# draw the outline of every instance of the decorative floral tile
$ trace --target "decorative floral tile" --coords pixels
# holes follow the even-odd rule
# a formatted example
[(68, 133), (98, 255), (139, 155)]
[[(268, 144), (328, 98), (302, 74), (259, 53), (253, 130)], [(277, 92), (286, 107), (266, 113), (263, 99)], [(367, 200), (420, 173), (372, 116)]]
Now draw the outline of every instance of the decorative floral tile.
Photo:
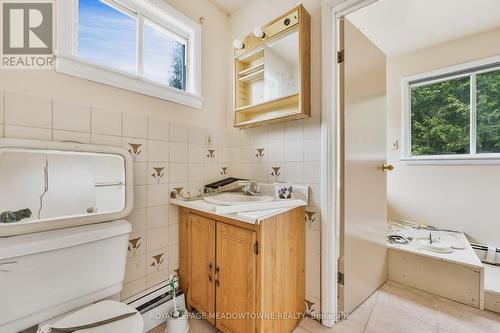
[(207, 152), (206, 157), (209, 161), (213, 161), (215, 159), (216, 155), (215, 156), (216, 150), (214, 149), (207, 149)]
[(259, 148), (256, 148), (256, 153), (255, 155), (258, 161), (261, 162), (263, 161), (265, 154), (265, 148), (261, 148), (263, 147)]
[(142, 144), (132, 143), (130, 143), (128, 144), (130, 148), (128, 150), (129, 152), (132, 156), (134, 160), (135, 162), (141, 153), (143, 153), (142, 148)]
[(320, 209), (319, 207), (307, 206), (305, 210), (305, 221), (308, 228), (316, 230), (321, 230), (321, 226)]
[(306, 297), (305, 304), (305, 309), (306, 315), (312, 318), (312, 319), (319, 320), (320, 318), (320, 301), (314, 298), (315, 297)]
[(130, 255), (135, 256), (138, 252), (139, 250), (142, 245), (142, 237), (135, 237), (137, 238), (133, 238), (129, 239), (128, 250)]
[(162, 252), (157, 254), (153, 254), (149, 256), (149, 269), (151, 270), (159, 271), (165, 267), (167, 267), (166, 263), (167, 257), (167, 256), (163, 250)]
[(183, 195), (184, 191), (184, 187), (174, 187), (174, 191), (177, 192), (178, 195)]
[(229, 167), (221, 167), (220, 175), (223, 177), (228, 177), (229, 173)]
[(281, 175), (281, 167), (273, 166), (271, 168), (272, 170), (270, 175), (273, 177), (277, 177)]
[(155, 163), (149, 163), (148, 172), (149, 184), (162, 184), (167, 183), (168, 178), (167, 175), (167, 164)]
[(131, 155), (135, 163), (136, 162), (146, 162), (147, 160), (148, 155), (147, 146), (147, 141), (145, 140), (134, 138), (124, 138), (126, 137), (122, 138), (122, 147), (128, 151)]

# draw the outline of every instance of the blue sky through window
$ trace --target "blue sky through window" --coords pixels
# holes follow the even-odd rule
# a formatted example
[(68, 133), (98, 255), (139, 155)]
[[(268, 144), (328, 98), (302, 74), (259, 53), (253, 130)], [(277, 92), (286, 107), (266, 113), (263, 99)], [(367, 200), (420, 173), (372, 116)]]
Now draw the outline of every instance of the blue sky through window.
[(136, 74), (136, 19), (125, 14), (105, 4), (98, 0), (79, 0), (78, 13), (79, 13), (78, 36), (78, 55), (92, 62), (108, 66), (134, 74)]
[[(98, 0), (79, 0), (78, 13), (78, 56), (95, 63), (104, 65), (137, 75), (137, 23), (136, 18), (128, 15)], [(185, 40), (175, 34), (164, 29), (145, 19), (143, 27), (143, 60), (144, 78), (180, 89), (186, 90), (185, 67)]]
[[(166, 85), (175, 86), (172, 81), (176, 74), (175, 71), (175, 60), (180, 61), (184, 66), (185, 49), (182, 43), (167, 33), (167, 32), (157, 28), (153, 25), (146, 22), (144, 26), (144, 36), (143, 40), (144, 44), (143, 48), (144, 68), (144, 77), (148, 79), (156, 81)], [(182, 72), (180, 80), (182, 81), (183, 74)], [(180, 89), (184, 89), (184, 87), (177, 86)]]

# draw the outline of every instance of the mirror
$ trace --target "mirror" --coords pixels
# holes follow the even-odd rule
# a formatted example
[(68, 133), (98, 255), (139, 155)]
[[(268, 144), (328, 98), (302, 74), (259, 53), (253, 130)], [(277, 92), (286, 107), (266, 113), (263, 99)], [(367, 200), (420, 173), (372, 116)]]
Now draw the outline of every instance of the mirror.
[(33, 222), (114, 213), (124, 211), (126, 199), (125, 192), (125, 160), (123, 156), (116, 154), (14, 148), (2, 148), (0, 152), (0, 218), (0, 224), (15, 224), (25, 222)]
[(269, 100), (276, 99), (290, 95), (297, 94), (299, 90), (298, 82), (299, 78), (299, 59), (298, 32), (296, 31), (287, 35), (275, 42), (270, 43), (264, 47), (264, 100)]
[(281, 37), (277, 40), (264, 45), (261, 49), (251, 54), (237, 60), (238, 75), (239, 83), (239, 94), (238, 107), (244, 107), (250, 105), (256, 105), (285, 97), (299, 93), (299, 34), (297, 30)]

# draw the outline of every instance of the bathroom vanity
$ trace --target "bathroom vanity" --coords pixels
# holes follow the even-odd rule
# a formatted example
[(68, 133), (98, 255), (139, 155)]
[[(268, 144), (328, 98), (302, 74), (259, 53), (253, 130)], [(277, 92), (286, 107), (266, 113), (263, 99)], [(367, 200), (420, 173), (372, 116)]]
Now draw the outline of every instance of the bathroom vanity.
[(177, 201), (183, 207), (179, 207), (179, 236), (180, 242), (179, 265), (180, 288), (186, 293), (188, 308), (193, 309), (207, 316), (208, 321), (224, 332), (291, 332), (298, 323), (304, 311), (305, 293), (305, 239), (304, 206), (264, 212), (252, 223), (247, 220), (218, 215), (205, 210), (193, 209), (193, 204), (188, 202), (184, 203)]

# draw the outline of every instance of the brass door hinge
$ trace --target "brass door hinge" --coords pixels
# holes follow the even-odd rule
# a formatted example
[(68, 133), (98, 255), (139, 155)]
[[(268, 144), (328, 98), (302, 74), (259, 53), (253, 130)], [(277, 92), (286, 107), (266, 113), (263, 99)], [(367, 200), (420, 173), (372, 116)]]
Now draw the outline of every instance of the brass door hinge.
[(338, 51), (337, 54), (337, 63), (341, 63), (344, 62), (344, 50), (340, 50), (342, 51)]
[(337, 280), (338, 284), (343, 285), (344, 285), (344, 273), (338, 272), (338, 276)]

